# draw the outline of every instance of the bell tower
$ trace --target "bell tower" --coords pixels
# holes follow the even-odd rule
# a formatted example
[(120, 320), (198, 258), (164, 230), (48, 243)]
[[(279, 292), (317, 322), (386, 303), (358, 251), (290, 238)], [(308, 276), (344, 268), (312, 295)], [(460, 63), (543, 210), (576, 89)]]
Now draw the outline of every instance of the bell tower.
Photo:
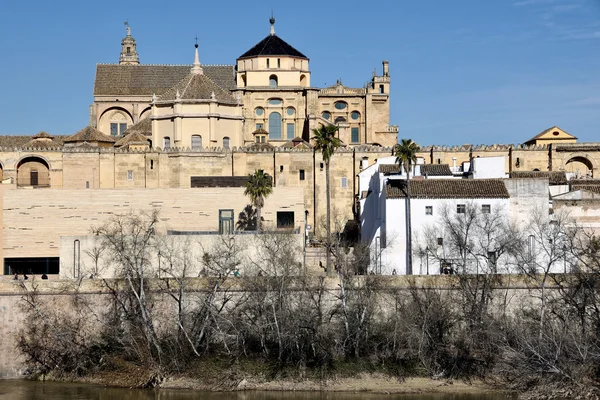
[(126, 37), (122, 39), (122, 48), (120, 56), (119, 64), (126, 65), (139, 65), (139, 59), (138, 54), (136, 48), (136, 43), (135, 39), (131, 35), (131, 30), (129, 25), (127, 21), (123, 24), (125, 24), (127, 33)]

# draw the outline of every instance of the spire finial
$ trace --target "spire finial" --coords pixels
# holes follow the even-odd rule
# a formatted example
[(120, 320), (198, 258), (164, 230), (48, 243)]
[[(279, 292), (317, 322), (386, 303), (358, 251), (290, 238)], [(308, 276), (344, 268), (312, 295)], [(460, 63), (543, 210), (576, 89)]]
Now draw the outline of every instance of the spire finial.
[(124, 23), (124, 24), (126, 27), (127, 36), (131, 36), (131, 30), (127, 19)]
[(198, 38), (196, 35), (195, 40), (196, 40), (195, 47), (195, 56), (193, 66), (190, 71), (194, 74), (203, 74), (203, 70), (200, 63), (199, 59), (198, 46)]
[(275, 19), (273, 15), (273, 11), (272, 11), (270, 20), (269, 20), (271, 25), (270, 30), (270, 34), (271, 36), (275, 35), (275, 30), (274, 26), (275, 22)]

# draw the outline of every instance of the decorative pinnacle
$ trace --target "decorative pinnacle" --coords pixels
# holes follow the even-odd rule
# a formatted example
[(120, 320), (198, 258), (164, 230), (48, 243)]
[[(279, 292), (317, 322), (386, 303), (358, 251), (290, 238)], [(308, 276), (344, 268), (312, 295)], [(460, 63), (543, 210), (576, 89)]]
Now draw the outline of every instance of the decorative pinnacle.
[(275, 35), (275, 30), (274, 26), (275, 22), (275, 19), (272, 11), (272, 14), (270, 20), (269, 19), (271, 26), (270, 30), (270, 34), (271, 36)]
[(194, 61), (193, 66), (190, 71), (194, 74), (203, 74), (203, 70), (199, 60), (198, 45), (197, 41), (198, 39), (196, 35), (195, 53), (195, 57)]

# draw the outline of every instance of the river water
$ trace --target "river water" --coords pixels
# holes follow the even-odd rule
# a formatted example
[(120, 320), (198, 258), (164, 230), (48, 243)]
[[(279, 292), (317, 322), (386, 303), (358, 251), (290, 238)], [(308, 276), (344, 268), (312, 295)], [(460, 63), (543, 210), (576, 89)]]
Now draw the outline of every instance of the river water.
[(481, 395), (383, 395), (377, 394), (353, 393), (287, 392), (230, 392), (222, 393), (175, 390), (128, 389), (108, 388), (91, 385), (47, 382), (36, 382), (20, 380), (0, 380), (0, 399), (21, 400), (193, 400), (333, 400), (436, 400), (505, 400), (514, 398), (505, 394)]

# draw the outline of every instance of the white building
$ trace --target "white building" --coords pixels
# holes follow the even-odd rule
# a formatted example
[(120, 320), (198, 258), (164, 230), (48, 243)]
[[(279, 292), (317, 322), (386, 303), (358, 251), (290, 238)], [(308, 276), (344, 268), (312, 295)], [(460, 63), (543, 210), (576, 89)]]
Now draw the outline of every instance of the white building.
[[(501, 235), (514, 228), (527, 229), (527, 219), (537, 210), (548, 216), (549, 202), (548, 179), (505, 179), (504, 169), (497, 168), (505, 162), (501, 159), (484, 162), (479, 159), (473, 161), (471, 170), (465, 174), (453, 174), (449, 166), (441, 164), (415, 165), (413, 178), (407, 182), (405, 173), (398, 173), (398, 167), (389, 163), (395, 161), (395, 157), (385, 157), (359, 173), (361, 229), (361, 238), (371, 247), (371, 262), (370, 271), (377, 274), (434, 274), (459, 272), (476, 273), (490, 267), (496, 272), (518, 272), (501, 259), (504, 250)], [(468, 238), (462, 247), (459, 242), (461, 235)], [(412, 246), (412, 263), (407, 249)], [(453, 232), (453, 227), (469, 231)], [(407, 222), (410, 213), (411, 236)]]

